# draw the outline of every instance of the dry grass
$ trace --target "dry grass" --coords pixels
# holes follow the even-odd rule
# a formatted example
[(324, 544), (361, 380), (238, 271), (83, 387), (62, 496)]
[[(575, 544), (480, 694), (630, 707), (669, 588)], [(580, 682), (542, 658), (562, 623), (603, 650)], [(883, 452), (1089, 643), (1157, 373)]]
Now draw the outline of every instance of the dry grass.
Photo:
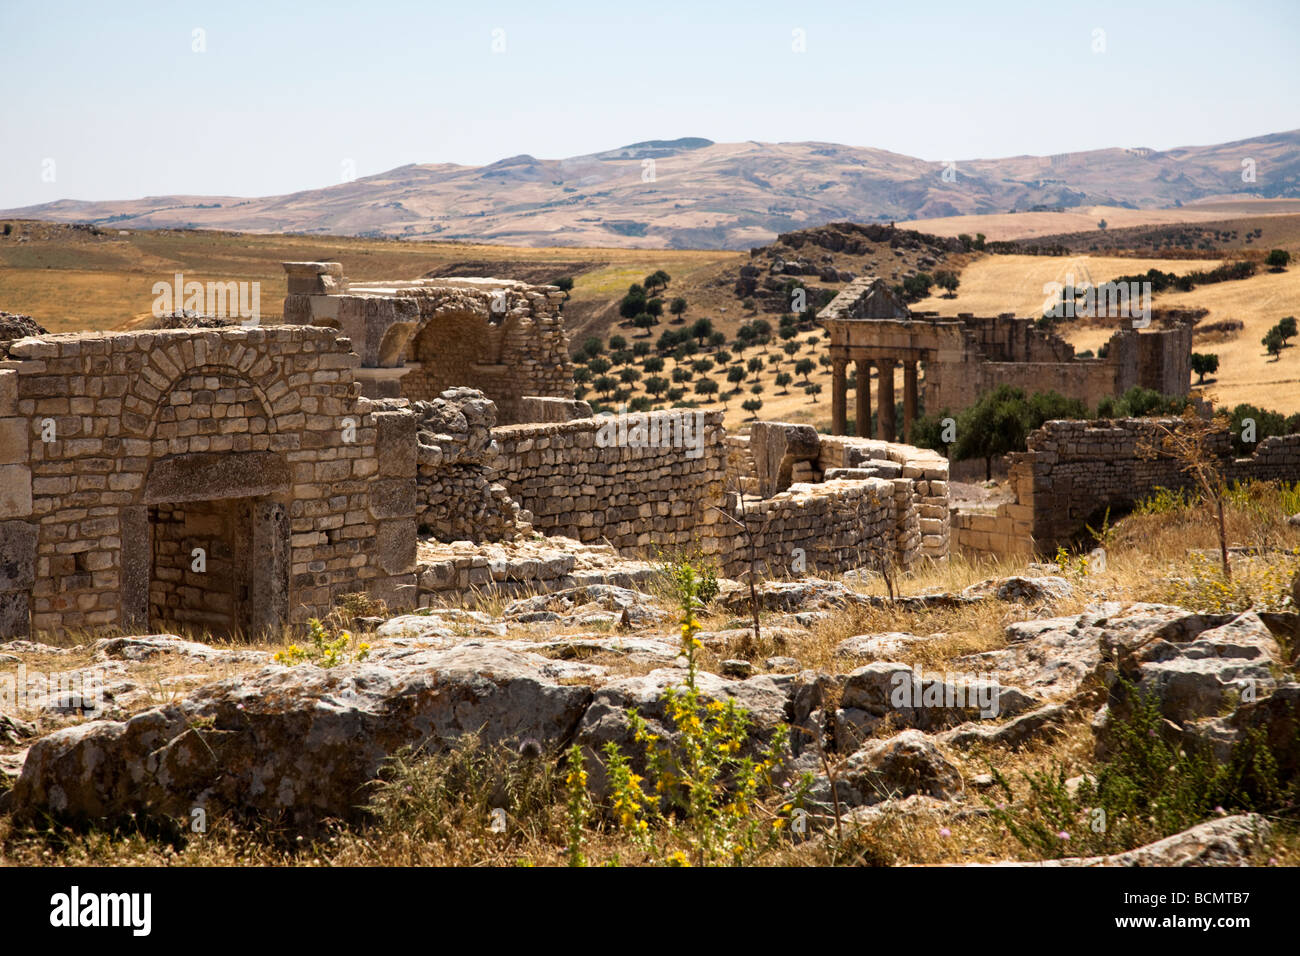
[(1095, 231), (1099, 220), (1105, 219), (1110, 229), (1149, 225), (1210, 222), (1244, 216), (1260, 219), (1291, 215), (1300, 210), (1300, 203), (1295, 200), (1239, 200), (1189, 205), (1173, 209), (1135, 209), (1107, 206), (1080, 207), (1063, 212), (1025, 212), (947, 217), (900, 222), (900, 226), (943, 236), (984, 233), (989, 241), (1034, 238), (1064, 233)]

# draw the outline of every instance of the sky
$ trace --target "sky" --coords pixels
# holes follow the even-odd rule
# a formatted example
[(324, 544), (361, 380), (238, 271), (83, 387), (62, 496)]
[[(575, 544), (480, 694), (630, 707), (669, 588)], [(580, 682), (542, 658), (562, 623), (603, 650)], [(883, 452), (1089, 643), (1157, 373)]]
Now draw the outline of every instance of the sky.
[(0, 0), (0, 209), (62, 199), (105, 200), (169, 194), (259, 196), (320, 187), (412, 163), (483, 164), (522, 153), (557, 159), (654, 139), (700, 136), (717, 141), (823, 141), (881, 148), (936, 161), (1060, 153), (1117, 146), (1163, 148), (1231, 141), (1300, 127), (1300, 0), (1152, 3), (1052, 0), (1032, 2), (908, 2), (552, 0), (458, 2), (180, 0), (169, 3)]

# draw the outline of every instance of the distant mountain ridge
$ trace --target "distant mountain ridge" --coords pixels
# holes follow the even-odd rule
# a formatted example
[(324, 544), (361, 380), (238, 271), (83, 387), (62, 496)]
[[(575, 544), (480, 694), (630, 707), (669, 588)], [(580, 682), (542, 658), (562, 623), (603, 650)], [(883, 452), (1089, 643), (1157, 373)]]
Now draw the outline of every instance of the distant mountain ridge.
[(1300, 129), (1223, 144), (1170, 149), (1116, 148), (1041, 157), (1026, 156), (938, 163), (873, 148), (827, 143), (718, 143), (700, 137), (644, 141), (597, 153), (552, 161), (523, 154), (478, 167), (453, 164), (413, 164), (328, 187), (263, 198), (168, 196), (118, 201), (65, 200), (0, 212), (0, 217), (117, 224), (122, 228), (197, 228), (495, 242), (531, 246), (620, 246), (742, 249), (769, 242), (778, 234), (834, 221), (889, 221), (1099, 205), (1155, 209), (1217, 198), (1300, 198)]

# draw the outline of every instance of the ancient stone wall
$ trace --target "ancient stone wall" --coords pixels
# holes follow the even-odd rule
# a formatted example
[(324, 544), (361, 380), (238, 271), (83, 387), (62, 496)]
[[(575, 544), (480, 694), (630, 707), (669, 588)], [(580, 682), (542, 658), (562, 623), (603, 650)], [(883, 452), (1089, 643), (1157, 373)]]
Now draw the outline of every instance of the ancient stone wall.
[[(898, 554), (897, 547), (899, 516), (894, 482), (875, 478), (862, 480), (836, 480), (815, 484), (798, 484), (769, 498), (746, 502), (747, 522), (752, 531), (755, 558), (760, 575), (784, 577), (837, 573), (854, 568), (909, 567), (915, 557), (915, 549)], [(717, 528), (722, 570), (726, 576), (738, 577), (751, 567), (749, 542), (739, 527), (729, 522)]]
[(477, 388), (496, 404), (501, 422), (521, 422), (540, 409), (523, 401), (530, 396), (571, 400), (573, 387), (569, 343), (559, 309), (564, 295), (554, 287), (498, 279), (448, 278), (385, 282), (348, 282), (339, 263), (284, 263), (290, 277), (290, 293), (284, 301), (283, 322), (335, 326), (352, 339), (362, 360), (357, 375), (366, 396), (432, 401), (451, 387)]
[(1030, 320), (1004, 317), (993, 319), (963, 317), (969, 351), (961, 357), (927, 363), (925, 374), (925, 400), (927, 411), (959, 411), (974, 403), (985, 392), (1004, 384), (1032, 393), (1052, 391), (1094, 407), (1103, 397), (1120, 395), (1137, 385), (1171, 395), (1186, 395), (1190, 387), (1192, 328), (1186, 325), (1143, 331), (1122, 328), (1108, 340), (1105, 358), (1075, 358), (1073, 348), (1058, 337), (1035, 328)]
[[(734, 518), (744, 518), (754, 535), (757, 562), (771, 574), (832, 573), (862, 566), (909, 568), (922, 556), (942, 560), (948, 549), (947, 461), (935, 452), (884, 442), (823, 436), (802, 426), (768, 422), (763, 455), (755, 454), (753, 437), (724, 435), (719, 412), (702, 413), (704, 442), (697, 458), (688, 457), (680, 447), (602, 443), (601, 430), (617, 419), (596, 418), (559, 424), (504, 426), (493, 431), (502, 453), (500, 479), (514, 499), (530, 512), (535, 529), (591, 543), (605, 541), (629, 555), (682, 549), (716, 556), (725, 573), (738, 573), (750, 565), (749, 546), (739, 525), (716, 510), (723, 507)], [(781, 455), (769, 451), (787, 446), (800, 448), (804, 458), (782, 471), (779, 490), (761, 496), (753, 492), (774, 487), (767, 469), (780, 466)], [(640, 416), (649, 424), (676, 420), (682, 412), (668, 411)], [(798, 441), (780, 442), (780, 434), (796, 430)], [(747, 489), (743, 509), (735, 494), (738, 485)]]
[(418, 471), (415, 492), (415, 513), (420, 532), (441, 541), (500, 541), (514, 538), (528, 527), (521, 519), (519, 506), (509, 495), (504, 486), (495, 481), (498, 451), (491, 432), (496, 422), (495, 405), (475, 389), (450, 389), (432, 402), (414, 402), (413, 410), (417, 417)]
[(921, 557), (942, 560), (948, 555), (950, 543), (949, 510), (949, 461), (937, 452), (907, 445), (846, 436), (822, 436), (819, 461), (822, 472), (828, 480), (840, 475), (895, 479), (895, 494), (899, 497), (897, 543), (900, 563), (910, 563), (908, 556), (913, 550)]
[[(615, 433), (602, 447), (601, 432), (613, 419), (590, 418), (561, 423), (503, 426), (492, 432), (502, 454), (499, 478), (511, 497), (530, 513), (533, 526), (541, 533), (563, 535), (586, 543), (607, 542), (621, 551), (713, 549), (714, 527), (720, 517), (710, 508), (723, 503), (725, 456), (721, 412), (651, 412), (641, 417), (656, 438), (621, 443)], [(678, 426), (683, 417), (693, 420), (683, 442)], [(698, 455), (690, 451), (698, 438)]]
[[(1179, 462), (1166, 456), (1151, 458), (1141, 450), (1158, 444), (1157, 423), (1178, 428), (1179, 418), (1049, 422), (1030, 435), (1027, 452), (1010, 455), (1009, 481), (1017, 499), (986, 515), (956, 517), (957, 546), (976, 552), (1053, 554), (1058, 544), (1071, 544), (1087, 523), (1097, 523), (1108, 507), (1118, 514), (1159, 487), (1190, 488), (1190, 480)], [(1264, 439), (1251, 457), (1235, 458), (1227, 432), (1213, 434), (1210, 444), (1227, 481), (1266, 480), (1300, 481), (1300, 433)]]
[(10, 343), (0, 368), (0, 453), (4, 459), (0, 568), (26, 566), (34, 573), (0, 574), (6, 633), (112, 627), (140, 629), (183, 624), (207, 612), (231, 631), (252, 632), (327, 611), (342, 592), (370, 590), (400, 605), (399, 588), (413, 580), (415, 532), (412, 508), (400, 498), (378, 494), (388, 483), (414, 483), (414, 417), (407, 411), (388, 411), (359, 396), (350, 343), (328, 328), (280, 327), (39, 336)]

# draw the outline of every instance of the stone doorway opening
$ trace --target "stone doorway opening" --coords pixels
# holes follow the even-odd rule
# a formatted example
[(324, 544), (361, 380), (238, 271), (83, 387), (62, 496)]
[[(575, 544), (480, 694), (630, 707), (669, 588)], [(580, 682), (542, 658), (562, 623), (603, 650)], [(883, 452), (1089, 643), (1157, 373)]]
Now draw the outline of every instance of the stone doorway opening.
[(259, 453), (181, 455), (156, 462), (150, 470), (142, 505), (128, 518), (124, 550), (131, 554), (124, 562), (127, 620), (145, 618), (150, 630), (249, 638), (277, 631), (289, 620), (289, 576), (291, 553), (287, 467), (279, 455)]
[(271, 500), (251, 498), (235, 498), (156, 505), (149, 509), (152, 567), (149, 585), (149, 621), (151, 630), (246, 638), (274, 630), (287, 618), (287, 580), (282, 572), (287, 565), (280, 554), (289, 544), (277, 531), (284, 525), (285, 507)]

